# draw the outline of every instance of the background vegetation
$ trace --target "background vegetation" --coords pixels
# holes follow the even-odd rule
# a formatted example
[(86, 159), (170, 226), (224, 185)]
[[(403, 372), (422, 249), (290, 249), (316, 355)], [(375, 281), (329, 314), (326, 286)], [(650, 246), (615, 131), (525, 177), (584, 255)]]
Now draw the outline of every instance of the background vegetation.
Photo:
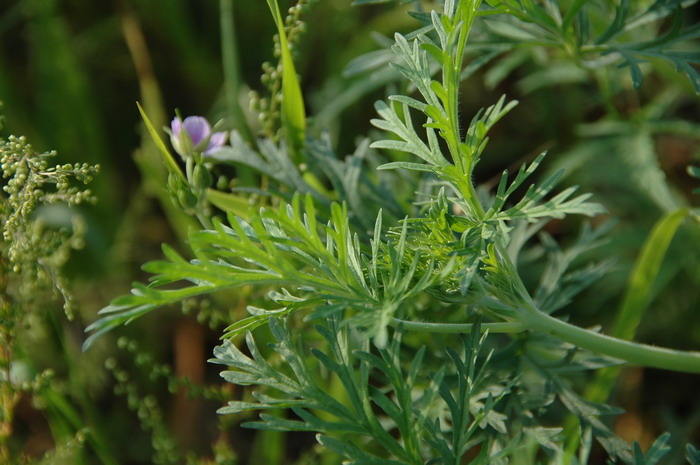
[[(97, 163), (102, 168), (90, 186), (98, 202), (78, 209), (55, 206), (38, 212), (49, 227), (69, 227), (77, 214), (85, 220), (84, 248), (73, 253), (65, 267), (77, 305), (74, 320), (67, 320), (60, 299), (42, 301), (18, 330), (10, 370), (14, 384), (31, 383), (16, 399), (8, 444), (10, 456), (70, 464), (206, 463), (257, 464), (316, 463), (313, 436), (299, 433), (291, 437), (239, 429), (242, 418), (216, 416), (213, 412), (236, 393), (218, 379), (219, 368), (206, 363), (224, 327), (242, 314), (247, 299), (244, 291), (228, 302), (192, 301), (181, 311), (159, 312), (102, 339), (89, 352), (81, 352), (84, 328), (110, 299), (127, 291), (131, 281), (145, 279), (138, 269), (146, 260), (159, 257), (163, 241), (185, 253), (181, 236), (189, 219), (176, 210), (162, 191), (165, 176), (160, 159), (142, 125), (135, 103), (140, 100), (156, 127), (167, 125), (175, 107), (184, 115), (203, 114), (252, 139), (266, 127), (248, 107), (249, 89), (266, 96), (260, 64), (276, 60), (273, 54), (274, 25), (264, 2), (220, 0), (137, 0), (5, 0), (0, 2), (0, 99), (7, 119), (2, 134), (25, 134), (37, 151), (58, 150), (57, 163)], [(618, 307), (628, 304), (646, 310), (634, 338), (649, 343), (694, 350), (700, 346), (700, 260), (697, 224), (685, 223), (675, 236), (657, 274), (646, 279), (651, 292), (642, 302), (630, 304), (624, 298), (632, 268), (649, 233), (663, 215), (698, 201), (691, 191), (698, 184), (685, 170), (700, 160), (700, 103), (690, 80), (663, 61), (649, 63), (642, 86), (635, 89), (627, 69), (582, 70), (556, 49), (521, 48), (496, 58), (464, 81), (462, 98), (465, 116), (495, 102), (503, 92), (522, 103), (494, 129), (488, 155), (477, 169), (477, 180), (493, 187), (504, 168), (517, 166), (549, 148), (547, 171), (567, 167), (567, 184), (579, 184), (610, 212), (595, 222), (617, 219), (608, 243), (590, 254), (620, 257), (604, 278), (569, 310), (578, 325), (601, 324), (612, 327)], [(338, 153), (353, 153), (358, 135), (372, 134), (373, 100), (384, 97), (397, 78), (386, 71), (381, 53), (353, 61), (358, 56), (386, 46), (386, 35), (414, 29), (417, 21), (405, 13), (409, 6), (383, 5), (352, 6), (346, 0), (328, 0), (305, 5), (295, 55), (313, 131), (328, 130)], [(627, 410), (614, 424), (618, 435), (648, 445), (660, 432), (671, 431), (677, 444), (700, 443), (700, 384), (695, 376), (650, 369), (626, 368), (618, 383), (614, 402)], [(568, 222), (555, 222), (546, 232), (570, 244), (579, 226)], [(684, 16), (689, 25), (697, 23), (697, 9)], [(653, 25), (664, 30), (671, 28), (671, 18)], [(677, 447), (669, 462), (681, 460), (682, 448)]]

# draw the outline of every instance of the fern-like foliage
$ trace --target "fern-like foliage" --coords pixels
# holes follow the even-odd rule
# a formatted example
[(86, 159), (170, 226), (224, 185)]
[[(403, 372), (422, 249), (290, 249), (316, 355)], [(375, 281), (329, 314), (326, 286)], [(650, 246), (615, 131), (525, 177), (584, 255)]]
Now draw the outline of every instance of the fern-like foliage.
[[(615, 3), (588, 1), (575, 1), (566, 10), (553, 2), (542, 3), (516, 0), (487, 0), (491, 9), (486, 10), (488, 30), (486, 36), (498, 44), (508, 44), (512, 47), (539, 46), (558, 48), (570, 55), (574, 62), (586, 68), (595, 68), (608, 65), (616, 65), (629, 68), (634, 86), (639, 87), (643, 80), (644, 74), (640, 65), (653, 59), (671, 62), (678, 72), (686, 75), (692, 84), (696, 93), (700, 93), (700, 75), (694, 65), (700, 63), (700, 53), (693, 49), (692, 41), (700, 36), (699, 25), (685, 26), (683, 10), (696, 2), (679, 0), (657, 0), (650, 4), (637, 4), (628, 0)], [(649, 36), (650, 25), (654, 25), (657, 31), (662, 20), (673, 16), (671, 27), (662, 34)], [(501, 53), (503, 48), (493, 48), (494, 53)]]
[[(451, 268), (435, 273), (432, 266), (421, 276), (415, 276), (421, 254), (409, 258), (406, 249), (407, 229), (405, 225), (397, 242), (384, 242), (381, 238), (381, 211), (376, 221), (371, 250), (362, 251), (357, 235), (351, 233), (346, 207), (335, 204), (331, 204), (331, 219), (326, 225), (317, 223), (317, 214), (312, 197), (306, 195), (303, 209), (301, 196), (295, 196), (290, 204), (274, 209), (263, 209), (248, 221), (229, 215), (229, 226), (217, 221), (212, 229), (192, 233), (189, 240), (196, 258), (188, 262), (168, 246), (162, 248), (168, 261), (157, 261), (146, 264), (143, 269), (154, 274), (149, 287), (136, 283), (131, 295), (118, 298), (102, 311), (105, 316), (87, 329), (95, 332), (86, 342), (87, 347), (99, 335), (159, 307), (199, 295), (244, 285), (275, 286), (281, 293), (271, 293), (274, 302), (284, 304), (283, 308), (270, 311), (250, 307), (251, 316), (233, 324), (226, 332), (230, 337), (266, 322), (270, 314), (281, 316), (300, 308), (314, 309), (310, 317), (324, 317), (349, 309), (356, 314), (346, 322), (364, 327), (383, 346), (386, 342), (386, 327), (402, 302), (407, 301), (438, 283)], [(190, 282), (186, 287), (172, 288), (172, 284), (181, 281)], [(403, 266), (407, 259), (413, 261), (409, 269)], [(282, 286), (290, 287), (295, 296)]]
[[(357, 229), (358, 234), (365, 238), (373, 231), (373, 219), (380, 208), (394, 223), (407, 213), (390, 187), (391, 181), (386, 175), (375, 180), (368, 172), (366, 168), (371, 158), (368, 139), (361, 141), (352, 155), (342, 158), (335, 153), (327, 134), (320, 137), (308, 136), (307, 161), (303, 168), (293, 163), (289, 157), (284, 144), (277, 144), (267, 139), (260, 140), (257, 145), (257, 151), (247, 145), (234, 130), (231, 134), (231, 144), (212, 154), (209, 159), (214, 165), (229, 164), (236, 166), (246, 166), (267, 177), (269, 186), (265, 189), (251, 187), (237, 188), (235, 192), (250, 193), (266, 197), (270, 196), (289, 202), (295, 193), (311, 195), (324, 215), (328, 216), (330, 204), (335, 200), (342, 199), (347, 203), (350, 221)], [(325, 187), (324, 180), (331, 186), (330, 190)]]
[[(262, 413), (261, 421), (248, 423), (248, 427), (284, 431), (311, 431), (319, 433), (318, 441), (352, 463), (389, 465), (433, 463), (450, 464), (459, 463), (462, 457), (480, 444), (482, 450), (476, 463), (488, 463), (497, 456), (506, 456), (514, 450), (499, 451), (492, 455), (483, 431), (506, 432), (505, 417), (495, 406), (512, 389), (507, 383), (495, 381), (487, 368), (488, 358), (480, 350), (485, 340), (477, 325), (471, 335), (462, 337), (463, 353), (448, 348), (449, 358), (441, 368), (426, 378), (423, 364), (425, 347), (420, 348), (406, 365), (402, 355), (402, 332), (393, 333), (392, 342), (384, 349), (371, 350), (367, 340), (358, 340), (356, 332), (332, 318), (315, 327), (327, 344), (327, 350), (311, 349), (312, 362), (290, 328), (273, 318), (269, 325), (275, 340), (271, 347), (284, 361), (286, 371), (269, 364), (249, 333), (246, 342), (250, 357), (230, 342), (216, 348), (213, 361), (230, 367), (221, 374), (227, 381), (237, 384), (254, 384), (265, 388), (253, 394), (253, 401), (231, 401), (220, 413), (237, 413), (250, 410), (291, 409), (297, 419), (288, 419)], [(328, 393), (314, 374), (316, 365), (321, 365), (339, 384), (338, 392)]]
[[(485, 221), (501, 222), (523, 218), (533, 222), (542, 217), (560, 218), (568, 214), (594, 215), (602, 211), (600, 206), (586, 201), (589, 195), (570, 198), (576, 189), (572, 187), (545, 202), (540, 202), (554, 187), (561, 173), (549, 178), (540, 187), (531, 186), (524, 198), (512, 208), (504, 210), (507, 199), (535, 170), (542, 160), (542, 155), (531, 166), (522, 168), (511, 185), (507, 188), (507, 172), (502, 178), (494, 203), (485, 214), (475, 198), (471, 184), (472, 173), (487, 145), (489, 130), (518, 103), (506, 103), (504, 96), (494, 105), (474, 116), (462, 139), (457, 118), (458, 101), (455, 94), (447, 91), (458, 86), (462, 55), (453, 49), (460, 46), (462, 22), (434, 12), (431, 17), (433, 26), (440, 40), (434, 41), (422, 33), (410, 43), (398, 33), (394, 50), (405, 65), (395, 65), (403, 75), (414, 84), (424, 101), (420, 101), (408, 96), (395, 95), (388, 98), (393, 102), (391, 106), (379, 101), (376, 106), (381, 119), (371, 120), (375, 126), (397, 136), (399, 140), (389, 139), (373, 142), (372, 147), (407, 152), (419, 157), (425, 163), (395, 162), (382, 165), (380, 169), (400, 168), (432, 172), (447, 182), (458, 195), (459, 201), (473, 225)], [(411, 115), (411, 108), (424, 114), (427, 143), (416, 133)], [(429, 71), (429, 57), (435, 60), (442, 70), (442, 81), (434, 80)], [(437, 138), (438, 134), (447, 142), (451, 156), (450, 161), (442, 154)], [(451, 60), (456, 53), (459, 57), (460, 65), (455, 65)]]
[[(530, 50), (545, 49), (557, 51), (564, 60), (545, 72), (551, 73), (544, 79), (545, 71), (537, 74), (539, 82), (532, 85), (541, 87), (544, 82), (579, 82), (589, 80), (589, 71), (605, 67), (627, 68), (636, 88), (641, 87), (645, 72), (643, 65), (654, 61), (671, 63), (680, 74), (686, 76), (696, 93), (700, 93), (700, 73), (696, 70), (700, 59), (696, 41), (700, 35), (698, 24), (686, 25), (687, 11), (698, 0), (657, 0), (653, 2), (636, 2), (629, 0), (614, 2), (586, 0), (563, 3), (554, 1), (487, 0), (478, 13), (483, 19), (477, 22), (473, 32), (475, 37), (463, 51), (472, 61), (461, 70), (461, 78), (465, 79), (486, 66), (493, 65), (485, 79), (490, 86), (494, 86), (512, 72), (514, 68), (531, 59)], [(390, 53), (385, 49), (358, 58), (349, 65), (348, 72), (355, 73), (375, 69), (392, 61)], [(417, 8), (411, 14), (426, 25), (424, 32), (434, 30), (431, 15)], [(401, 0), (370, 0), (356, 3), (382, 3)], [(672, 17), (670, 28), (664, 24)], [(523, 83), (524, 90), (531, 87)]]

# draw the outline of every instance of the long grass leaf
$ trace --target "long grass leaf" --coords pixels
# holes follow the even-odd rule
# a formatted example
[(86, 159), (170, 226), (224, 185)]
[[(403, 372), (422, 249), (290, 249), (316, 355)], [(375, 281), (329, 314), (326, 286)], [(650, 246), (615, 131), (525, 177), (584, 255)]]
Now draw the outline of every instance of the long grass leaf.
[(187, 181), (179, 166), (165, 145), (160, 136), (152, 124), (146, 113), (138, 101), (137, 105), (148, 131), (157, 147), (161, 153), (164, 161), (169, 171), (180, 178), (185, 184)]
[[(681, 208), (665, 215), (656, 224), (646, 241), (631, 273), (626, 293), (622, 303), (618, 310), (612, 336), (630, 341), (634, 336), (644, 313), (648, 306), (655, 279), (658, 274), (664, 257), (672, 239), (683, 220), (689, 213), (688, 208)], [(599, 371), (595, 379), (586, 391), (586, 398), (594, 402), (606, 402), (620, 371), (620, 367), (609, 367)]]

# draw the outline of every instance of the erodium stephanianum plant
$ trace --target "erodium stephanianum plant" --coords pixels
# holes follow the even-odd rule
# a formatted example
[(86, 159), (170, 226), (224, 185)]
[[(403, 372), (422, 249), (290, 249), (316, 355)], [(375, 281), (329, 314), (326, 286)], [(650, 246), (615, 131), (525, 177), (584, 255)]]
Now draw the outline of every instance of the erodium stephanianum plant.
[[(328, 137), (312, 135), (305, 125), (305, 108), (276, 2), (268, 0), (278, 31), (282, 68), (280, 141), (263, 137), (251, 148), (234, 130), (229, 143), (200, 116), (173, 120), (170, 140), (187, 165), (184, 174), (145, 118), (171, 172), (168, 188), (180, 205), (200, 218), (202, 229), (189, 233), (192, 261), (163, 245), (164, 259), (143, 266), (153, 276), (149, 285), (136, 284), (130, 295), (116, 298), (89, 329), (88, 345), (100, 335), (157, 308), (200, 295), (245, 286), (268, 292), (248, 309), (249, 316), (230, 324), (212, 361), (229, 367), (221, 375), (232, 384), (255, 386), (252, 394), (221, 409), (221, 413), (271, 410), (246, 426), (260, 429), (316, 432), (318, 442), (351, 463), (363, 464), (562, 463), (587, 463), (592, 437), (600, 442), (614, 461), (655, 464), (667, 449), (665, 435), (645, 454), (616, 437), (600, 418), (617, 410), (585, 399), (571, 388), (570, 374), (627, 363), (700, 374), (700, 353), (671, 350), (611, 337), (595, 330), (581, 328), (554, 314), (608, 270), (609, 261), (574, 267), (572, 258), (598, 246), (608, 227), (584, 227), (573, 246), (544, 267), (548, 277), (534, 290), (525, 285), (518, 270), (518, 262), (548, 221), (572, 215), (594, 216), (606, 210), (572, 187), (554, 193), (561, 171), (517, 194), (540, 165), (544, 153), (511, 177), (505, 171), (494, 192), (487, 193), (473, 185), (474, 168), (485, 153), (489, 131), (518, 103), (502, 97), (494, 105), (475, 114), (466, 128), (460, 126), (459, 96), (469, 33), (482, 18), (500, 15), (533, 36), (540, 27), (550, 43), (570, 47), (584, 68), (599, 58), (612, 63), (615, 56), (631, 69), (636, 83), (640, 56), (662, 53), (660, 41), (646, 47), (611, 43), (627, 24), (624, 10), (590, 48), (572, 30), (585, 1), (576, 1), (564, 15), (552, 1), (546, 10), (525, 1), (445, 0), (442, 10), (414, 14), (426, 25), (409, 35), (395, 34), (392, 63), (406, 81), (410, 95), (393, 95), (375, 104), (378, 117), (371, 122), (383, 135), (344, 160), (335, 155)], [(265, 189), (246, 189), (264, 200), (249, 210), (241, 193), (212, 190), (211, 169), (226, 164), (252, 169), (263, 178)], [(552, 427), (548, 413), (568, 410), (574, 426)], [(362, 169), (379, 158), (372, 148), (389, 157), (374, 173)], [(414, 199), (402, 199), (398, 184), (410, 181)], [(684, 67), (681, 54), (671, 56), (693, 80), (697, 73)], [(691, 32), (674, 31), (675, 37), (697, 37), (697, 27)], [(227, 214), (225, 218), (210, 215), (212, 205)], [(257, 347), (260, 340), (270, 341), (265, 349)]]

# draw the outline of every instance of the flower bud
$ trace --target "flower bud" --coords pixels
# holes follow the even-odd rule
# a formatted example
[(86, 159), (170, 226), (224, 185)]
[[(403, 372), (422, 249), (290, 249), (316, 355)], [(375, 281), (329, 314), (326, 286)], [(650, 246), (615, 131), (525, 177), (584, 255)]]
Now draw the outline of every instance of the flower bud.
[(193, 173), (193, 177), (192, 181), (194, 186), (199, 189), (205, 189), (211, 186), (212, 182), (212, 178), (211, 174), (207, 168), (201, 164), (197, 164), (194, 168)]
[(181, 190), (177, 192), (177, 197), (180, 204), (186, 211), (190, 210), (195, 209), (198, 203), (197, 197), (189, 190)]

